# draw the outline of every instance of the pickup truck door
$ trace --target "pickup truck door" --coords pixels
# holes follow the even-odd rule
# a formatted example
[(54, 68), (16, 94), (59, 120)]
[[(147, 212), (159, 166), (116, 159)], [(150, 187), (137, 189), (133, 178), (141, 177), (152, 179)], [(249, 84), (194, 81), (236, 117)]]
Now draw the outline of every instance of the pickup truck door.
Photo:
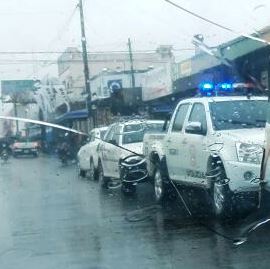
[(179, 106), (174, 114), (167, 134), (164, 141), (167, 166), (170, 178), (177, 181), (183, 180), (185, 173), (185, 162), (184, 164), (185, 159), (183, 155), (183, 148), (186, 147), (186, 142), (185, 135), (183, 131), (183, 127), (187, 117), (187, 115), (190, 109), (190, 103), (184, 103)]
[(184, 130), (185, 134), (186, 144), (182, 151), (186, 170), (185, 181), (193, 185), (197, 185), (199, 186), (207, 184), (205, 176), (206, 175), (207, 163), (209, 155), (209, 151), (207, 149), (207, 119), (204, 104), (200, 103), (194, 103), (191, 109), (190, 115), (189, 115), (187, 124), (186, 125), (192, 122), (195, 123), (201, 123), (202, 131), (197, 133), (191, 133), (186, 129)]

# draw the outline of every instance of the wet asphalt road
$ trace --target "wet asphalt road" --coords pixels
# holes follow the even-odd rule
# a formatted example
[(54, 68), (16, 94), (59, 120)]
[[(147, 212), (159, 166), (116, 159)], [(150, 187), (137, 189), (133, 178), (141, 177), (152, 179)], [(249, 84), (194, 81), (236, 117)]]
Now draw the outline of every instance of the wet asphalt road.
[(182, 206), (176, 203), (170, 203), (161, 208), (153, 203), (153, 194), (150, 184), (143, 184), (138, 187), (137, 195), (127, 197), (121, 194), (119, 189), (101, 191), (98, 183), (86, 179), (78, 178), (75, 164), (62, 168), (57, 159), (43, 156), (37, 159), (27, 158), (11, 159), (9, 163), (0, 166), (0, 269), (17, 268), (37, 269), (66, 268), (78, 269), (141, 268), (186, 268), (270, 268), (270, 227), (266, 226), (252, 235), (246, 244), (236, 247), (228, 240), (211, 231), (213, 229), (229, 237), (235, 236), (238, 226), (234, 224), (219, 224), (214, 221), (202, 220), (210, 229), (206, 228), (200, 223), (190, 219)]

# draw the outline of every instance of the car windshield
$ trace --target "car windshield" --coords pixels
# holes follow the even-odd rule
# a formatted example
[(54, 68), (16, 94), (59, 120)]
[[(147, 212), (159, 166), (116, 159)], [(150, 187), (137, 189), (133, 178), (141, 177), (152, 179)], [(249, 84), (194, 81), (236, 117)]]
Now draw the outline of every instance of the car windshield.
[(0, 269), (191, 269), (195, 268), (224, 269), (270, 268), (270, 16), (270, 0), (17, 0), (0, 0)]
[(215, 102), (211, 102), (209, 105), (211, 113), (211, 117), (214, 129), (217, 130), (229, 130), (233, 129), (254, 128), (260, 128), (265, 127), (266, 121), (266, 114), (268, 105), (267, 101), (249, 100), (242, 100), (240, 101), (233, 101), (225, 102), (227, 101)]
[(123, 132), (130, 132), (139, 131), (143, 129), (143, 124), (141, 123), (137, 124), (126, 124), (124, 127)]
[(146, 122), (145, 126), (144, 129), (145, 127), (145, 132), (161, 132), (163, 128), (164, 122)]
[(124, 128), (123, 139), (123, 144), (138, 143), (143, 141), (144, 134), (147, 132), (161, 132), (164, 124), (161, 120), (161, 122), (157, 122), (153, 121), (153, 122), (146, 121), (139, 124), (126, 125)]
[(125, 144), (138, 143), (143, 141), (143, 137), (144, 133), (143, 131), (137, 131), (133, 132), (128, 132), (123, 134), (123, 144)]

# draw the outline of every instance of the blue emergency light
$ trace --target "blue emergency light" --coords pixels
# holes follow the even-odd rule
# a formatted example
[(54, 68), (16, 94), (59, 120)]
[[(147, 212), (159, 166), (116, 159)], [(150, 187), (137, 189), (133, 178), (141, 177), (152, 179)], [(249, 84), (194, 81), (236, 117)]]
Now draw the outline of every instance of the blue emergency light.
[(211, 83), (204, 83), (200, 84), (199, 88), (203, 91), (210, 91), (214, 89), (214, 85)]
[(233, 89), (231, 88), (233, 88), (231, 83), (222, 83), (218, 85), (218, 88), (224, 91), (228, 90), (229, 91)]
[(200, 93), (205, 96), (212, 96), (219, 95), (220, 92), (221, 96), (223, 92), (223, 94), (226, 92), (231, 92), (233, 91), (233, 87), (232, 83), (226, 82), (215, 84), (214, 84), (210, 82), (203, 82), (205, 83), (201, 83), (199, 86)]

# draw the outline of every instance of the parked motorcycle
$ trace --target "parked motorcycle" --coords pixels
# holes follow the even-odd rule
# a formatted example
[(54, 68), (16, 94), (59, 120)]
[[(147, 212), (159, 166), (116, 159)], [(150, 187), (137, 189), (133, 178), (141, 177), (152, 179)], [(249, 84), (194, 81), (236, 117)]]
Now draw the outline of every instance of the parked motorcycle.
[(7, 163), (9, 158), (9, 154), (7, 150), (8, 149), (3, 149), (1, 155), (1, 161), (2, 159), (3, 163)]
[(69, 146), (65, 141), (64, 144), (63, 142), (58, 150), (58, 156), (60, 160), (63, 165), (67, 165), (69, 160), (72, 160), (72, 156)]

